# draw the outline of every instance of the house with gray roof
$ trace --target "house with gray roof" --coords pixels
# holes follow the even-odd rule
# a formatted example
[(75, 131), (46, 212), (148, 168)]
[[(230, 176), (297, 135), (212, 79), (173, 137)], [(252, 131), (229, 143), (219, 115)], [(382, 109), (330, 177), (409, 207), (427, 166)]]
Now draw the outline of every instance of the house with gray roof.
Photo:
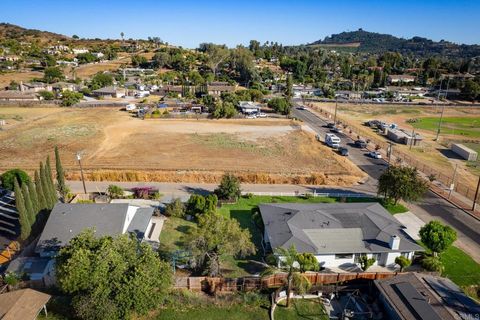
[(395, 265), (395, 258), (401, 255), (412, 259), (415, 251), (423, 251), (422, 247), (409, 237), (401, 224), (378, 203), (336, 203), (308, 204), (288, 203), (282, 204), (277, 203), (273, 204), (260, 204), (259, 208), (264, 224), (264, 242), (271, 248), (288, 248), (293, 245), (301, 253), (313, 253), (322, 267), (340, 267), (359, 263), (360, 257), (375, 258), (377, 265), (391, 267)]
[(51, 212), (45, 227), (36, 246), (35, 252), (42, 257), (54, 256), (60, 248), (68, 244), (70, 240), (86, 229), (93, 228), (97, 237), (106, 236), (115, 236), (128, 233), (135, 234), (139, 240), (148, 242), (154, 245), (158, 244), (159, 229), (162, 225), (160, 217), (154, 216), (154, 207), (140, 207), (127, 204), (100, 203), (90, 204), (75, 204), (57, 203)]

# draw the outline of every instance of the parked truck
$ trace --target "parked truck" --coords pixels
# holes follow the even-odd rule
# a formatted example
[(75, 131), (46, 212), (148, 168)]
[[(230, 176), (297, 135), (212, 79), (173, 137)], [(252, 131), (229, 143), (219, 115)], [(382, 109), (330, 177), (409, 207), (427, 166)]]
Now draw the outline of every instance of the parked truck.
[(325, 136), (325, 144), (332, 148), (337, 149), (340, 147), (340, 143), (341, 141), (339, 137), (332, 133), (327, 133)]

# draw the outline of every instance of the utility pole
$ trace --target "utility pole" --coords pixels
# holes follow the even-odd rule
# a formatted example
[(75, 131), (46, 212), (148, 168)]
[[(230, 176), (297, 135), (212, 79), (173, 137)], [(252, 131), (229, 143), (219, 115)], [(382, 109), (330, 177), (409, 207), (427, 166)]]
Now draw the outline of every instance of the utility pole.
[(454, 172), (452, 179), (452, 184), (451, 182), (448, 198), (449, 200), (454, 189), (456, 176), (458, 167), (458, 164), (456, 164)]
[(479, 178), (475, 194), (473, 201), (472, 211), (474, 212), (476, 208), (476, 203), (479, 191), (480, 185), (480, 176)]
[(390, 142), (387, 150), (388, 162), (388, 167), (390, 167), (391, 159), (391, 157), (393, 149), (393, 144), (391, 143)]
[[(441, 126), (444, 114), (445, 108), (445, 104), (443, 104), (441, 114), (438, 125), (436, 136), (434, 140), (435, 141), (437, 141), (439, 139), (439, 135), (441, 130)], [(449, 88), (450, 76), (447, 81), (446, 93), (446, 97), (448, 97), (448, 90)]]
[(410, 143), (409, 149), (411, 150), (415, 139), (415, 131), (413, 128), (412, 133), (412, 137)]
[(336, 126), (337, 110), (338, 104), (338, 100), (336, 97), (335, 101), (335, 105), (334, 118), (334, 125)]
[(81, 163), (81, 153), (79, 152), (77, 152), (76, 157), (78, 161), (81, 173), (81, 176), (84, 192), (86, 195), (87, 193), (84, 177), (83, 170)]

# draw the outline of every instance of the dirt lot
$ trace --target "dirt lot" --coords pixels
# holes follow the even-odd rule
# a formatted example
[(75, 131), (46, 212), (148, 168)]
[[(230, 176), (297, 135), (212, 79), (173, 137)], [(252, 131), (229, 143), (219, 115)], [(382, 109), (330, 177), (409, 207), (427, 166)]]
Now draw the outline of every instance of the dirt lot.
[(0, 75), (0, 89), (2, 89), (8, 86), (11, 82), (12, 81), (16, 81), (18, 84), (20, 81), (27, 82), (28, 82), (35, 78), (40, 78), (44, 77), (42, 72), (34, 71), (29, 71), (27, 72), (9, 72), (1, 74)]
[[(395, 148), (411, 155), (423, 163), (427, 164), (432, 168), (446, 174), (453, 174), (454, 168), (458, 164), (457, 178), (463, 183), (474, 189), (478, 180), (478, 163), (470, 163), (458, 158), (449, 151), (449, 144), (458, 142), (464, 143), (475, 149), (480, 148), (480, 138), (473, 134), (467, 135), (460, 129), (471, 121), (468, 131), (473, 132), (479, 129), (474, 125), (480, 121), (480, 108), (465, 107), (461, 108), (445, 107), (444, 120), (439, 141), (434, 141), (436, 133), (436, 123), (428, 129), (420, 129), (418, 124), (406, 122), (410, 119), (416, 119), (440, 117), (442, 107), (428, 106), (403, 106), (339, 104), (337, 112), (339, 117), (353, 124), (357, 131), (366, 137), (373, 137), (380, 138), (381, 136), (362, 124), (364, 121), (377, 119), (389, 123), (396, 123), (400, 128), (412, 131), (416, 125), (416, 132), (420, 133), (424, 138), (420, 147), (415, 147), (410, 150), (408, 146), (396, 144)], [(331, 103), (314, 103), (315, 110), (322, 110), (333, 114), (335, 106)], [(464, 120), (458, 126), (448, 123), (448, 119), (460, 119)], [(386, 138), (381, 138), (386, 141)]]
[(52, 155), (55, 144), (59, 146), (65, 167), (69, 170), (69, 177), (78, 179), (75, 152), (81, 151), (88, 178), (96, 180), (137, 180), (210, 182), (217, 181), (224, 171), (241, 173), (244, 181), (264, 183), (304, 183), (349, 185), (361, 179), (365, 175), (347, 159), (339, 156), (315, 140), (312, 133), (302, 129), (299, 123), (284, 119), (218, 120), (141, 120), (132, 117), (127, 113), (112, 108), (90, 109), (42, 108), (0, 108), (0, 115), (4, 115), (8, 123), (4, 130), (0, 132), (0, 169), (16, 167), (32, 169), (48, 154)]

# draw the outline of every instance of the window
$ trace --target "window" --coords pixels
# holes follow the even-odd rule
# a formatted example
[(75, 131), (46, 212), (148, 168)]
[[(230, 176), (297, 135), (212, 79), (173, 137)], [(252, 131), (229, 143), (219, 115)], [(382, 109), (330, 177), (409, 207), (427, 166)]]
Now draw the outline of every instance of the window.
[(151, 239), (156, 223), (152, 223), (152, 225), (148, 235), (148, 239)]
[(353, 254), (335, 254), (335, 259), (351, 259), (353, 258)]
[(372, 258), (373, 258), (378, 262), (380, 260), (381, 256), (381, 254), (379, 253), (374, 253), (372, 254)]
[(360, 258), (364, 256), (368, 256), (364, 253), (360, 253), (362, 254), (355, 254), (355, 258), (354, 262), (356, 263), (360, 263)]
[(409, 252), (402, 252), (401, 255), (406, 258), (408, 259), (409, 257)]

